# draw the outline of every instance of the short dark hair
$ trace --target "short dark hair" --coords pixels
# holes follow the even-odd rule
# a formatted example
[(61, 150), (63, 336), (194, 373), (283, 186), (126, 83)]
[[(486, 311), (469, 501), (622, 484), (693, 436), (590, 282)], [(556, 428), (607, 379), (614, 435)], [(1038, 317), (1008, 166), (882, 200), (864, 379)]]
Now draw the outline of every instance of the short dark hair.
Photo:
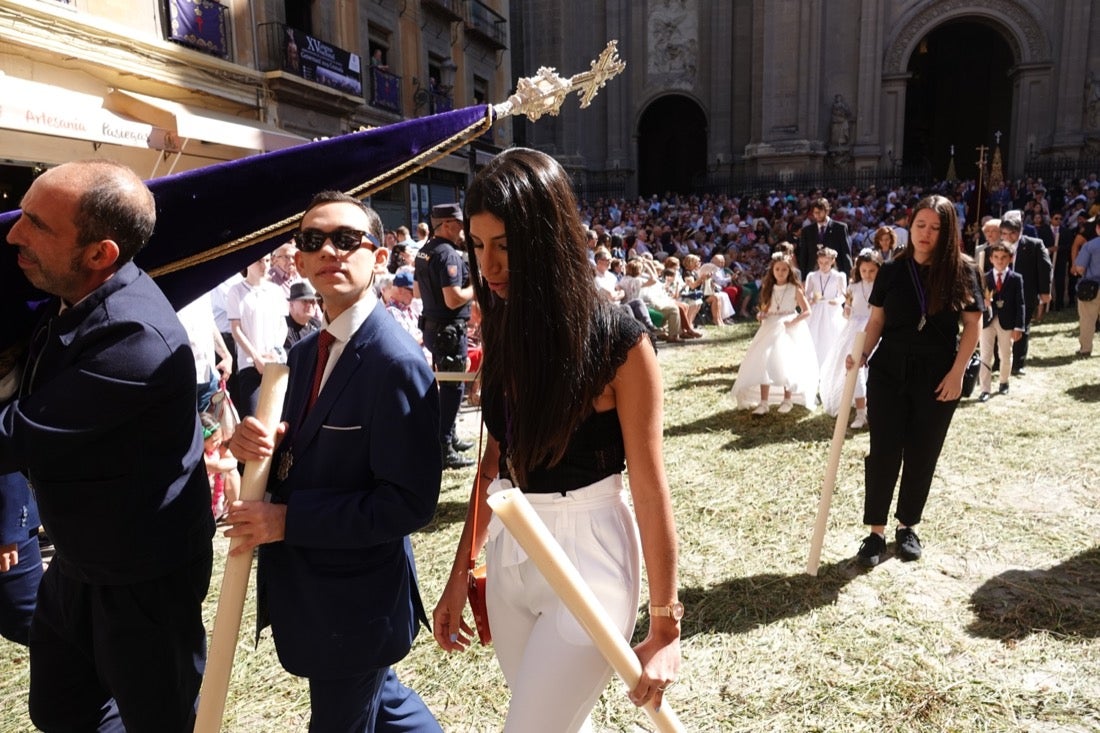
[(368, 218), (368, 234), (372, 235), (380, 244), (383, 240), (384, 231), (380, 216), (370, 207), (360, 200), (343, 192), (334, 190), (326, 190), (318, 193), (313, 197), (303, 213), (302, 220), (313, 209), (325, 204), (334, 203), (347, 203), (356, 206), (366, 213)]

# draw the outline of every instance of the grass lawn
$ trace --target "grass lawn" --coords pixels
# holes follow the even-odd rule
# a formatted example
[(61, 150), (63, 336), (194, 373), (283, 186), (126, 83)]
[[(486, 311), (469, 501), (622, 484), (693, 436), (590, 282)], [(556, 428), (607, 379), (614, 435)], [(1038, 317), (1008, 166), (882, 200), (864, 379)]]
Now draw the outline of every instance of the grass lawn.
[[(690, 731), (1096, 731), (1100, 721), (1100, 358), (1076, 360), (1076, 314), (1065, 310), (1034, 326), (1028, 374), (1012, 380), (1011, 393), (981, 405), (970, 399), (960, 404), (940, 460), (922, 526), (925, 558), (912, 564), (892, 558), (870, 572), (851, 562), (862, 536), (862, 460), (868, 445), (867, 432), (851, 433), (844, 447), (818, 576), (804, 573), (834, 420), (803, 408), (754, 420), (727, 399), (740, 360), (756, 328), (749, 323), (706, 332), (706, 339), (660, 349), (665, 385), (665, 456), (681, 541), (681, 598), (689, 611), (683, 622), (683, 672), (666, 699)], [(490, 648), (446, 656), (424, 632), (408, 657), (396, 667), (402, 680), (420, 692), (448, 732), (499, 731), (507, 705), (507, 693)], [(255, 603), (250, 596), (227, 706), (226, 731), (305, 731), (308, 715), (307, 686), (280, 669), (268, 633), (255, 650), (250, 638)], [(437, 517), (414, 538), (425, 605), (432, 609), (452, 561), (473, 471), (446, 472)], [(0, 640), (0, 733), (32, 730), (26, 715), (27, 655), (22, 648)], [(648, 719), (629, 704), (619, 681), (610, 684), (593, 717), (598, 731), (649, 731)], [(212, 623), (226, 541), (219, 536), (215, 575), (207, 605), (208, 629)], [(476, 428), (474, 412), (462, 416), (469, 436)]]

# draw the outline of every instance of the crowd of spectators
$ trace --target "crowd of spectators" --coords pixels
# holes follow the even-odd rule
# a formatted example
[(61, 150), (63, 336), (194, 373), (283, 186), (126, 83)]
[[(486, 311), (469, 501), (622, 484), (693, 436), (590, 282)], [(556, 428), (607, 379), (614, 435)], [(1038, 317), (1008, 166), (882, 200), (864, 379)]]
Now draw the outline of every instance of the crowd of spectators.
[[(589, 244), (594, 252), (605, 248), (611, 255), (609, 271), (620, 277), (626, 274), (625, 264), (634, 258), (677, 264), (674, 273), (666, 266), (661, 275), (683, 285), (669, 294), (690, 301), (700, 297), (703, 305), (694, 323), (728, 323), (753, 314), (756, 293), (773, 253), (798, 242), (802, 228), (811, 222), (812, 203), (824, 197), (831, 205), (830, 217), (848, 227), (852, 261), (864, 247), (877, 247), (886, 262), (907, 244), (908, 216), (919, 198), (937, 192), (955, 202), (966, 252), (971, 255), (985, 240), (981, 224), (1015, 208), (1023, 213), (1024, 233), (1042, 238), (1053, 251), (1051, 228), (1061, 226), (1062, 262), (1069, 260), (1071, 243), (1083, 232), (1086, 241), (1096, 236), (1094, 217), (1100, 214), (1100, 181), (1095, 173), (1086, 178), (1049, 184), (1036, 177), (1007, 182), (982, 192), (980, 207), (976, 181), (934, 182), (928, 185), (806, 190), (789, 189), (749, 195), (667, 193), (634, 199), (602, 198), (580, 201), (582, 219), (589, 228)], [(1072, 305), (1072, 279), (1055, 284), (1057, 305)], [(699, 280), (699, 263), (705, 263), (703, 274), (717, 274), (716, 281), (708, 284)], [(727, 293), (732, 312), (720, 297), (711, 295), (716, 291)]]

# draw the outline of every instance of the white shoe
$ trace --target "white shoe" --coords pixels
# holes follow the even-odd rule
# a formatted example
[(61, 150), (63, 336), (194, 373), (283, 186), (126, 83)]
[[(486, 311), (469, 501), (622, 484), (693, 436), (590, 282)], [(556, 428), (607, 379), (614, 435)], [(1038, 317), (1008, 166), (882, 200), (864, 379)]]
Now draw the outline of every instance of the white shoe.
[(751, 414), (755, 416), (762, 416), (768, 413), (769, 409), (769, 406), (767, 402), (762, 402), (753, 410)]
[(866, 415), (857, 412), (855, 419), (852, 422), (850, 426), (851, 429), (856, 430), (866, 427), (867, 423)]
[(793, 403), (789, 400), (782, 401), (777, 410), (778, 413), (783, 414), (789, 413), (793, 408)]

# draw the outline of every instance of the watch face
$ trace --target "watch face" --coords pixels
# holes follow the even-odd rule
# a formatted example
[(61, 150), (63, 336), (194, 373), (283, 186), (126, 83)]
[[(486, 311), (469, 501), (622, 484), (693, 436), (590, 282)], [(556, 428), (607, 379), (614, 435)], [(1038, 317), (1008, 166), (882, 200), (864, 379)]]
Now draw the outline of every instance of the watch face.
[(685, 610), (683, 604), (678, 602), (671, 605), (671, 614), (674, 619), (678, 621), (681, 620), (684, 615)]

